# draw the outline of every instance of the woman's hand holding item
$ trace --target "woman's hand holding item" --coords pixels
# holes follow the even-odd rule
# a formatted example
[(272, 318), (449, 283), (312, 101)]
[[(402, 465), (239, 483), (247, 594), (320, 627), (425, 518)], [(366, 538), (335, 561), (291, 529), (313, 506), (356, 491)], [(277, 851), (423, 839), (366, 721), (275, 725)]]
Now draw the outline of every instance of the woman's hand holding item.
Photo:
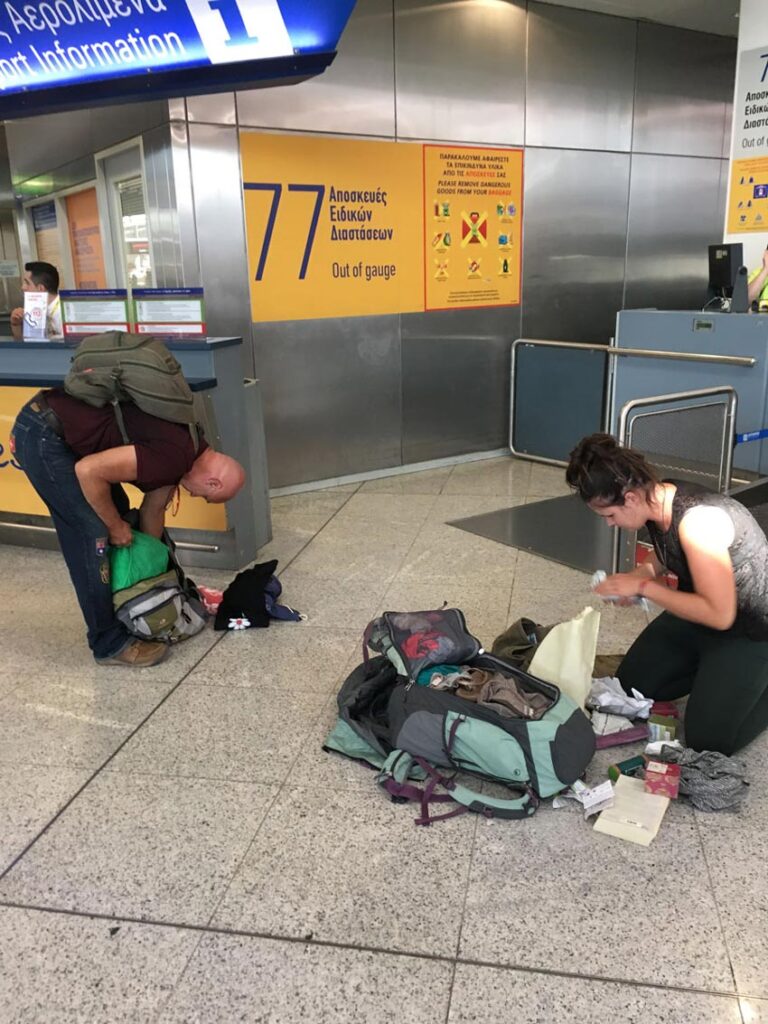
[(594, 588), (594, 592), (603, 597), (629, 598), (642, 595), (641, 584), (650, 577), (646, 575), (641, 576), (631, 573), (623, 573), (608, 576)]

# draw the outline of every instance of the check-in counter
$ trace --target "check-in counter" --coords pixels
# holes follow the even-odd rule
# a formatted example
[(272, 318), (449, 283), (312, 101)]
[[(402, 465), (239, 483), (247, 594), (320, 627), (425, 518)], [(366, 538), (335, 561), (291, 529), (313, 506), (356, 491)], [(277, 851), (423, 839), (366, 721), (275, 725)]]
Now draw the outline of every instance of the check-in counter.
[[(179, 557), (184, 565), (238, 570), (256, 558), (258, 550), (272, 539), (263, 413), (259, 381), (242, 378), (241, 338), (209, 338), (166, 342), (182, 368), (194, 394), (200, 423), (211, 446), (239, 460), (246, 470), (246, 484), (237, 496), (223, 505), (208, 504), (183, 492), (176, 516), (168, 514), (166, 522), (178, 547)], [(68, 370), (75, 344), (58, 342), (36, 343), (1, 341), (0, 346), (0, 543), (56, 548), (56, 536), (45, 506), (13, 459), (9, 450), (9, 434), (19, 409), (41, 388), (60, 386)], [(136, 505), (142, 500), (140, 493), (130, 486), (126, 489)]]
[[(634, 399), (729, 385), (735, 389), (738, 400), (736, 431), (741, 434), (768, 428), (768, 315), (649, 310), (625, 310), (618, 314), (615, 344), (618, 348), (648, 350), (649, 358), (615, 358), (614, 362), (611, 401), (611, 430), (617, 432), (619, 415), (623, 405)], [(756, 441), (736, 446), (733, 466), (768, 477), (768, 441)]]

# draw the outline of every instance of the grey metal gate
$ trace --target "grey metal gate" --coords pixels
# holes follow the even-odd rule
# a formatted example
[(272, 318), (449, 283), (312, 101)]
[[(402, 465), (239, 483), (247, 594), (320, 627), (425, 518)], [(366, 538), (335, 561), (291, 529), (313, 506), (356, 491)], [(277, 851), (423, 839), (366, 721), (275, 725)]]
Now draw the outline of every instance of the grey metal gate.
[[(638, 367), (666, 363), (753, 368), (757, 362), (753, 356), (631, 348), (576, 342), (520, 338), (513, 342), (511, 352), (509, 447), (511, 454), (528, 460), (565, 466), (570, 451), (581, 437), (600, 430), (613, 432), (614, 416), (612, 400), (616, 380), (622, 379), (621, 394), (648, 394), (647, 389), (632, 390), (632, 380), (643, 376)], [(625, 369), (618, 375), (614, 368), (620, 359)]]
[[(641, 451), (662, 476), (690, 481), (722, 493), (730, 487), (737, 404), (736, 391), (731, 387), (725, 386), (632, 400), (622, 407), (619, 418), (619, 437), (623, 444)], [(635, 565), (635, 552), (638, 536), (635, 531), (616, 531), (613, 562), (615, 571), (627, 571)]]

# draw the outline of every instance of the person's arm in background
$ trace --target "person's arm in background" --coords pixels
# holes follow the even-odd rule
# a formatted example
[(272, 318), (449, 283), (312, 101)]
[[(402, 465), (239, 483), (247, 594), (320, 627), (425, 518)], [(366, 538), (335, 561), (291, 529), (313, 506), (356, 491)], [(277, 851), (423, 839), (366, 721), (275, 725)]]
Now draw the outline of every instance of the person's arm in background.
[(55, 295), (53, 299), (49, 301), (46, 319), (46, 334), (49, 339), (56, 340), (63, 338), (63, 325), (61, 307), (61, 302), (59, 296)]
[(13, 338), (17, 340), (22, 340), (23, 334), (23, 324), (24, 312), (23, 308), (20, 307), (13, 309), (10, 315), (10, 324)]
[(768, 248), (763, 252), (763, 264), (757, 275), (748, 283), (748, 299), (750, 304), (755, 301), (759, 301), (759, 298), (765, 285), (768, 280)]

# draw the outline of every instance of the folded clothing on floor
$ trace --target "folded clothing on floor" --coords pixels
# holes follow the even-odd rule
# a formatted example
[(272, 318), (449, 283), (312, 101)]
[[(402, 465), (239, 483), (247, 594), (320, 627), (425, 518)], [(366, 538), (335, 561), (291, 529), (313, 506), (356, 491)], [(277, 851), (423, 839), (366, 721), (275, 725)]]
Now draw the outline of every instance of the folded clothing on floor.
[(746, 769), (742, 762), (717, 752), (709, 751), (698, 752), (688, 748), (678, 748), (664, 743), (656, 759), (669, 763), (680, 764), (681, 770), (679, 792), (689, 797), (694, 807), (702, 811), (739, 810), (748, 792), (749, 784), (746, 779)]

